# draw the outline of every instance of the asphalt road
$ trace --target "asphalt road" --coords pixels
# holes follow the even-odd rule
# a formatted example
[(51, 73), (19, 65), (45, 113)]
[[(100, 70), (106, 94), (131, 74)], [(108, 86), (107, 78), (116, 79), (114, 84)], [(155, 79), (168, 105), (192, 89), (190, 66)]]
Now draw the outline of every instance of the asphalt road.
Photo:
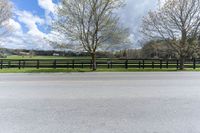
[(200, 73), (187, 72), (163, 73), (147, 73), (95, 73), (43, 74), (0, 74), (0, 133), (200, 133)]

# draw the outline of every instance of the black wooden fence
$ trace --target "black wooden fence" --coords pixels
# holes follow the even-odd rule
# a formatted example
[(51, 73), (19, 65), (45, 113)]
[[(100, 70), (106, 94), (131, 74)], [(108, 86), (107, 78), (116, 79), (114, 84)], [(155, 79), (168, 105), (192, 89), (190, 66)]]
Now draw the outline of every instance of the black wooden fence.
[[(92, 68), (92, 60), (88, 59), (22, 59), (18, 60), (14, 59), (0, 59), (0, 69), (9, 68), (16, 68), (20, 69), (25, 68), (34, 68), (38, 69), (43, 68), (55, 68), (53, 69), (60, 68), (73, 68), (71, 69), (80, 68)], [(179, 69), (180, 65), (180, 64), (179, 60), (175, 59), (171, 59), (167, 60), (163, 59), (97, 59), (97, 68), (105, 68), (109, 69), (116, 68), (123, 68), (127, 69), (132, 68), (146, 69), (144, 68), (157, 69), (168, 69), (172, 68)], [(200, 68), (200, 59), (189, 59), (185, 61), (185, 68), (191, 68), (193, 69)]]

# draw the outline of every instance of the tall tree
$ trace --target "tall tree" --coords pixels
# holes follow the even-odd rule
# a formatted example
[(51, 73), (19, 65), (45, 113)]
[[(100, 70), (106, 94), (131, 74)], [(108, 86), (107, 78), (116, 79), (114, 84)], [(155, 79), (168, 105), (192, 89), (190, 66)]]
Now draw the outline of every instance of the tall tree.
[(9, 0), (0, 0), (0, 37), (1, 37), (6, 34), (8, 30), (8, 25), (7, 27), (8, 21), (10, 18), (12, 13), (11, 12), (11, 5)]
[(58, 7), (57, 18), (52, 27), (55, 33), (59, 33), (67, 39), (71, 44), (77, 44), (84, 50), (90, 53), (93, 63), (93, 70), (96, 70), (96, 51), (110, 48), (111, 50), (114, 46), (118, 46), (123, 44), (126, 42), (129, 35), (128, 29), (124, 28), (119, 22), (119, 18), (117, 15), (116, 10), (122, 7), (124, 3), (123, 0), (62, 0), (60, 6)]
[(200, 34), (200, 0), (168, 0), (166, 1), (165, 1), (164, 5), (156, 11), (150, 11), (148, 15), (144, 18), (143, 22), (142, 29), (141, 31), (148, 37), (155, 39), (160, 39), (165, 40), (175, 53), (179, 56), (180, 62), (180, 69), (184, 69), (184, 63), (186, 58), (187, 58), (197, 51), (199, 51), (200, 45), (198, 42), (198, 37)]

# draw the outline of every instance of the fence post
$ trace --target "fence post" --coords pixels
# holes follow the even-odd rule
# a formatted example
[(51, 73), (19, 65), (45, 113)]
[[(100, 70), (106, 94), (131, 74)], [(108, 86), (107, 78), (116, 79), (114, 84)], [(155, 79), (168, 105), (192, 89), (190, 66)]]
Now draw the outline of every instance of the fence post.
[(56, 64), (57, 66), (57, 60), (55, 58), (53, 65), (54, 63), (54, 69), (58, 68), (57, 67)]
[(154, 64), (154, 60), (152, 63), (152, 68), (154, 69), (155, 68)]
[(8, 64), (8, 68), (10, 68), (11, 62), (9, 59)]
[(72, 63), (72, 67), (74, 70), (75, 66), (75, 62), (73, 58)]
[(1, 69), (3, 69), (3, 60), (1, 60)]
[(90, 69), (92, 69), (92, 63), (93, 61), (91, 59), (90, 64)]
[(18, 68), (21, 69), (21, 60), (19, 60)]
[(166, 66), (167, 70), (169, 67), (169, 61), (167, 59)]
[(177, 60), (177, 67), (176, 65), (178, 71), (179, 67), (179, 60)]
[(193, 69), (196, 69), (196, 59), (194, 57), (193, 62)]
[(141, 61), (139, 61), (139, 69), (141, 69)]
[(25, 65), (26, 63), (24, 59), (23, 64), (23, 68), (25, 68)]
[(67, 60), (67, 67), (69, 70), (69, 62)]
[(39, 68), (40, 63), (38, 59), (37, 61), (37, 69), (39, 69)]
[(145, 60), (143, 58), (143, 70), (145, 67)]
[(82, 63), (82, 70), (84, 68), (83, 61)]
[(126, 59), (125, 64), (125, 68), (128, 69), (128, 59)]
[(162, 69), (162, 60), (160, 60), (160, 69)]

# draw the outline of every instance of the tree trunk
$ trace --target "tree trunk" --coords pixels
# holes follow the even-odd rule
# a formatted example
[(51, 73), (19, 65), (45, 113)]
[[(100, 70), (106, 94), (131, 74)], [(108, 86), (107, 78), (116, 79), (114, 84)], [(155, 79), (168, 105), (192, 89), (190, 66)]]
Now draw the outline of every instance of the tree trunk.
[(92, 70), (95, 71), (96, 71), (97, 67), (96, 62), (96, 53), (92, 53), (91, 55), (92, 59)]
[(184, 70), (185, 59), (186, 58), (182, 57), (180, 59), (180, 70)]

